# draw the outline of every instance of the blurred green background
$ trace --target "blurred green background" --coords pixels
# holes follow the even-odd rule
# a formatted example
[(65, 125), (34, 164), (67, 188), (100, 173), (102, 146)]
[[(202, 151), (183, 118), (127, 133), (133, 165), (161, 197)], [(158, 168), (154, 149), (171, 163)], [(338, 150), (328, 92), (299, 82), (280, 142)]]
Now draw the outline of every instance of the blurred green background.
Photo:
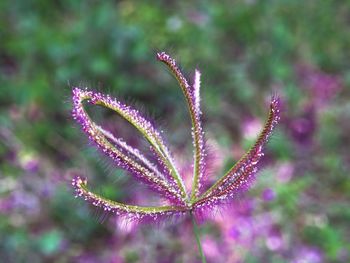
[[(196, 67), (202, 71), (202, 99), (206, 136), (219, 158), (222, 172), (232, 164), (254, 141), (267, 112), (267, 103), (271, 94), (278, 93), (282, 99), (284, 112), (282, 122), (269, 145), (269, 152), (257, 182), (244, 200), (253, 206), (249, 212), (240, 210), (222, 219), (210, 220), (201, 225), (204, 246), (209, 262), (350, 262), (350, 184), (349, 179), (350, 157), (349, 151), (350, 141), (350, 1), (276, 1), (272, 0), (202, 1), (155, 1), (151, 3), (139, 1), (5, 1), (0, 2), (0, 262), (198, 262), (195, 242), (186, 222), (161, 227), (141, 226), (131, 232), (132, 225), (119, 227), (112, 218), (100, 223), (100, 215), (85, 203), (75, 199), (70, 184), (72, 171), (81, 170), (99, 191), (111, 198), (128, 201), (136, 183), (132, 182), (119, 170), (115, 169), (89, 145), (71, 117), (71, 88), (75, 86), (89, 87), (109, 94), (141, 108), (161, 126), (174, 154), (184, 160), (191, 158), (189, 123), (183, 98), (176, 82), (165, 67), (155, 60), (155, 53), (163, 50), (175, 57), (190, 79)], [(221, 174), (214, 173), (212, 180)]]

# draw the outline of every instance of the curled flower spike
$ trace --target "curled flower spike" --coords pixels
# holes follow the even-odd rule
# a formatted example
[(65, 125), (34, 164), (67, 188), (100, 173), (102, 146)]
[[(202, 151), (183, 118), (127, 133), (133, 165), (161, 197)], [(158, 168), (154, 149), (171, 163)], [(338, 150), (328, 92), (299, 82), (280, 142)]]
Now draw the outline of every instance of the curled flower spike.
[[(137, 179), (144, 183), (168, 201), (169, 205), (152, 207), (129, 205), (110, 200), (90, 191), (87, 186), (87, 180), (77, 176), (73, 179), (72, 184), (75, 190), (76, 195), (83, 198), (94, 206), (101, 208), (105, 211), (136, 220), (156, 220), (170, 216), (181, 216), (187, 214), (198, 216), (202, 215), (204, 211), (208, 210), (235, 197), (237, 193), (247, 189), (258, 170), (258, 165), (264, 153), (265, 146), (280, 119), (280, 101), (276, 96), (271, 99), (269, 115), (263, 129), (258, 137), (256, 142), (251, 148), (231, 169), (206, 191), (202, 190), (203, 181), (206, 175), (204, 134), (201, 121), (200, 98), (200, 72), (196, 69), (193, 84), (190, 85), (178, 67), (174, 59), (162, 52), (157, 54), (157, 59), (164, 63), (174, 75), (178, 81), (186, 100), (192, 123), (192, 135), (194, 148), (193, 177), (191, 193), (187, 193), (183, 180), (179, 173), (174, 161), (160, 134), (154, 126), (136, 110), (106, 95), (86, 89), (73, 88), (73, 117), (80, 125), (89, 138), (102, 152), (113, 160), (117, 166), (125, 170)], [(153, 162), (149, 160), (138, 150), (127, 144), (122, 138), (118, 138), (93, 122), (85, 110), (83, 104), (84, 102), (105, 107), (111, 109), (135, 127), (150, 144), (150, 149), (155, 158)]]
[(140, 221), (153, 220), (159, 219), (163, 217), (178, 216), (185, 214), (187, 210), (179, 206), (168, 206), (148, 207), (144, 207), (132, 205), (129, 205), (113, 201), (105, 198), (89, 191), (87, 187), (87, 179), (84, 179), (78, 176), (75, 176), (72, 181), (72, 185), (75, 189), (77, 197), (82, 197), (86, 201), (90, 202), (93, 206), (101, 208), (107, 212), (111, 212), (117, 215), (124, 216), (131, 219), (136, 219)]

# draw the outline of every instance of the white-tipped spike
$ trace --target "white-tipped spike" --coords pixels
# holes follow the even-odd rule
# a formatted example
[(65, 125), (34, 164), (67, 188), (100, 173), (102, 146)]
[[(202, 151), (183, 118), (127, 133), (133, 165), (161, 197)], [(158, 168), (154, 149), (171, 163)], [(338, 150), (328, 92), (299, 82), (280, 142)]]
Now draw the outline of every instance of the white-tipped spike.
[(128, 153), (137, 158), (137, 160), (141, 161), (145, 167), (152, 171), (153, 172), (160, 178), (165, 180), (165, 179), (162, 173), (158, 170), (156, 166), (152, 163), (136, 149), (132, 147), (125, 142), (120, 138), (115, 138), (113, 134), (108, 131), (104, 130), (101, 126), (96, 125), (96, 127), (100, 132), (118, 146), (125, 150)]
[(200, 80), (201, 74), (199, 70), (197, 69), (196, 68), (195, 73), (193, 86), (194, 104), (197, 111), (198, 112), (200, 112)]

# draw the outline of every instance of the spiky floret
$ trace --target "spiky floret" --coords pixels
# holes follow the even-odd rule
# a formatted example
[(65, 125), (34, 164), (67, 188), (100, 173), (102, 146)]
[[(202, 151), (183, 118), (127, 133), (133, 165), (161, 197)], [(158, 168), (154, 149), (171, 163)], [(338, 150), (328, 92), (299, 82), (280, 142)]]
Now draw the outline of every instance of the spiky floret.
[(234, 196), (239, 192), (248, 188), (250, 183), (257, 171), (259, 162), (264, 155), (264, 148), (280, 118), (280, 101), (277, 97), (273, 97), (270, 104), (270, 109), (268, 118), (261, 133), (260, 133), (256, 142), (244, 156), (221, 178), (200, 197), (193, 205), (195, 209), (203, 207), (206, 208), (226, 200)]
[[(111, 140), (118, 143), (113, 137), (98, 126), (90, 119), (83, 106), (83, 101), (88, 101), (89, 103), (102, 105), (116, 111), (121, 116), (127, 120), (132, 124), (147, 138), (150, 143), (162, 151), (162, 153), (169, 155), (169, 154), (159, 134), (150, 123), (140, 116), (138, 112), (108, 96), (105, 96), (100, 93), (96, 93), (91, 91), (73, 88), (73, 117), (82, 125), (83, 131), (87, 133), (90, 140), (96, 144), (104, 153), (115, 161), (118, 166), (128, 171), (136, 177), (146, 183), (153, 189), (162, 194), (172, 202), (185, 204), (186, 199), (180, 187), (174, 188), (174, 185), (170, 185), (160, 174), (149, 169), (135, 160), (132, 156), (137, 157), (141, 162), (145, 163), (146, 159), (126, 144), (112, 145)], [(163, 156), (159, 158), (167, 158), (167, 163), (170, 163), (170, 159)], [(148, 160), (146, 163), (149, 164)]]
[[(194, 147), (194, 166), (191, 199), (188, 198), (183, 181), (159, 132), (136, 110), (108, 96), (85, 89), (73, 88), (73, 116), (81, 125), (83, 130), (102, 152), (113, 159), (118, 166), (124, 169), (145, 183), (172, 203), (173, 205), (152, 207), (144, 207), (124, 204), (106, 199), (88, 190), (86, 179), (75, 177), (72, 183), (76, 191), (76, 196), (81, 196), (95, 206), (100, 207), (106, 211), (114, 212), (118, 215), (124, 215), (129, 218), (142, 220), (147, 219), (156, 219), (172, 215), (179, 216), (188, 213), (199, 216), (205, 211), (210, 210), (215, 206), (229, 201), (240, 192), (247, 189), (258, 170), (258, 165), (264, 153), (265, 146), (280, 119), (280, 100), (274, 96), (271, 101), (269, 114), (265, 125), (256, 142), (251, 148), (230, 170), (202, 195), (200, 190), (205, 172), (205, 159), (204, 138), (201, 121), (200, 98), (200, 72), (196, 70), (193, 84), (190, 86), (172, 58), (163, 52), (157, 54), (157, 58), (168, 66), (175, 76), (179, 83), (187, 102), (192, 122), (192, 135)], [(150, 161), (136, 149), (129, 145), (120, 138), (116, 137), (92, 121), (83, 107), (83, 101), (96, 105), (100, 105), (113, 110), (135, 127), (146, 139), (150, 144), (151, 153), (155, 156), (156, 165)]]
[(150, 219), (154, 221), (164, 217), (179, 216), (183, 215), (187, 211), (185, 208), (178, 206), (167, 206), (147, 207), (131, 205), (128, 205), (107, 199), (90, 191), (87, 187), (87, 179), (75, 176), (72, 181), (72, 185), (75, 189), (76, 197), (82, 197), (86, 201), (92, 204), (93, 206), (101, 208), (106, 212), (110, 212), (120, 216), (124, 216), (129, 219), (134, 220), (142, 221)]
[(204, 163), (205, 155), (204, 136), (201, 121), (200, 99), (199, 95), (200, 87), (200, 73), (197, 69), (195, 72), (195, 78), (192, 87), (188, 84), (188, 82), (177, 65), (175, 60), (168, 55), (164, 52), (162, 52), (157, 54), (157, 58), (166, 65), (167, 65), (178, 81), (181, 88), (185, 97), (188, 107), (191, 119), (192, 125), (192, 135), (194, 147), (194, 169), (192, 189), (191, 196), (191, 201), (195, 200), (199, 196), (201, 187), (201, 181), (204, 175), (205, 169), (205, 161)]
[[(117, 138), (111, 133), (105, 130), (101, 127), (100, 126), (96, 126), (97, 129), (109, 140), (124, 153), (128, 155), (132, 158), (134, 158), (139, 162), (145, 167), (151, 171), (155, 173), (156, 176), (160, 178), (165, 179), (164, 175), (159, 170), (156, 166), (155, 164), (154, 164), (145, 157), (139, 150), (134, 148), (126, 143), (122, 138)], [(168, 171), (166, 167), (165, 166), (164, 170)], [(170, 179), (172, 178), (168, 178), (166, 179)], [(175, 184), (174, 187), (176, 187)]]

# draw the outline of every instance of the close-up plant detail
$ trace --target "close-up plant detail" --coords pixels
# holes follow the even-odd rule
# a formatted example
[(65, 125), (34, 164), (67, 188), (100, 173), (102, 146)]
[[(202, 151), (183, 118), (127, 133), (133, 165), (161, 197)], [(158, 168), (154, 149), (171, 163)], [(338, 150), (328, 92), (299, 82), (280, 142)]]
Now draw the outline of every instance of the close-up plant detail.
[[(166, 200), (166, 204), (159, 206), (140, 206), (126, 204), (108, 199), (89, 190), (86, 179), (76, 175), (72, 182), (76, 195), (83, 198), (94, 206), (101, 208), (105, 211), (133, 220), (150, 222), (162, 220), (172, 216), (178, 217), (187, 215), (191, 216), (203, 263), (205, 260), (198, 237), (196, 221), (220, 205), (231, 203), (240, 192), (247, 190), (258, 171), (259, 163), (264, 154), (264, 148), (280, 118), (280, 100), (274, 95), (271, 100), (268, 118), (254, 145), (248, 150), (240, 160), (211, 186), (205, 190), (204, 181), (208, 174), (206, 166), (208, 160), (201, 118), (202, 113), (200, 107), (200, 81), (201, 73), (196, 69), (193, 82), (189, 83), (173, 59), (167, 53), (162, 52), (157, 54), (157, 59), (165, 64), (176, 78), (183, 93), (188, 107), (192, 125), (192, 135), (194, 152), (193, 157), (193, 176), (191, 189), (186, 189), (184, 181), (179, 169), (160, 133), (152, 124), (135, 109), (107, 95), (84, 88), (73, 88), (73, 117), (80, 125), (91, 141), (104, 154), (111, 158), (119, 168), (124, 169), (138, 180), (142, 182)], [(138, 130), (150, 145), (150, 151), (154, 158), (150, 159), (118, 137), (95, 123), (89, 116), (84, 107), (84, 103), (105, 107), (114, 111)]]

